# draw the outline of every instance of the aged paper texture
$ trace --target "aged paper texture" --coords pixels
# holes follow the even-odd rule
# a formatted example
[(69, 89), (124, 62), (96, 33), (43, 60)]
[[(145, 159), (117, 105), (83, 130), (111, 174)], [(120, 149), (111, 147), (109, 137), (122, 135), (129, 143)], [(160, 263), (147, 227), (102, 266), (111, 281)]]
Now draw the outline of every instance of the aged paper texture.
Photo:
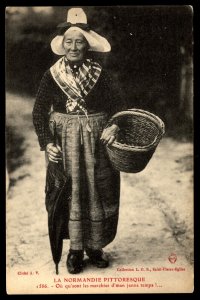
[(120, 209), (117, 233), (114, 241), (103, 249), (110, 259), (110, 267), (100, 269), (90, 264), (85, 254), (84, 261), (84, 268), (81, 273), (74, 275), (67, 273), (66, 260), (69, 248), (69, 240), (64, 240), (61, 260), (59, 264), (59, 275), (56, 274), (51, 252), (48, 233), (47, 212), (45, 206), (45, 175), (46, 169), (44, 152), (40, 150), (32, 121), (32, 112), (36, 93), (43, 74), (58, 58), (51, 53), (50, 42), (57, 24), (65, 21), (67, 11), (70, 7), (6, 7), (6, 13), (6, 136), (7, 193), (6, 204), (6, 285), (8, 294), (61, 294), (152, 293), (193, 293), (193, 263), (193, 142), (192, 137), (193, 107), (193, 85), (192, 25), (193, 9), (189, 6), (139, 6), (83, 7), (94, 30), (108, 39), (112, 47), (111, 53), (96, 54), (100, 62), (113, 76), (122, 96), (127, 98), (128, 107), (144, 109), (158, 115), (165, 123), (166, 133), (145, 169), (138, 173), (121, 173)]

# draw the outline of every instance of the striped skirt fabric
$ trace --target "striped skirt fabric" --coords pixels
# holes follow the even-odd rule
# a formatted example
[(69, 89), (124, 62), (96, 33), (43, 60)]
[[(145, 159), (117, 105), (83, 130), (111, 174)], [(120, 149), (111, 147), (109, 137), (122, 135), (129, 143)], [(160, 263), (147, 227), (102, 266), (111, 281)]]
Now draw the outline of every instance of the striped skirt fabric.
[(116, 234), (117, 228), (119, 209), (120, 181), (120, 175), (111, 165), (105, 147), (100, 140), (102, 132), (107, 122), (107, 116), (103, 113), (88, 114), (88, 120), (85, 115), (76, 115), (64, 114), (56, 112), (52, 112), (50, 118), (50, 129), (53, 130), (53, 124), (56, 124), (57, 142), (62, 147), (63, 163), (64, 172), (70, 180), (71, 184), (69, 188), (71, 192), (71, 196), (68, 200), (68, 216), (66, 216), (66, 228), (67, 236), (70, 240), (70, 249), (79, 250), (86, 248), (97, 249), (103, 248), (113, 240)]

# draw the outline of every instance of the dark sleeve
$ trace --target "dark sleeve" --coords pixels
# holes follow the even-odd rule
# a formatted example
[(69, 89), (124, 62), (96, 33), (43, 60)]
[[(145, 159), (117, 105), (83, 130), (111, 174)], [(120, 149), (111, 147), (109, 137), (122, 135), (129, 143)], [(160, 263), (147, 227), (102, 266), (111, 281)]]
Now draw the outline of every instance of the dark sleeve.
[(36, 96), (36, 100), (34, 105), (32, 114), (33, 118), (33, 122), (35, 129), (36, 134), (37, 134), (40, 147), (40, 150), (43, 151), (45, 150), (47, 144), (52, 142), (52, 144), (54, 140), (53, 137), (49, 128), (49, 115), (52, 103), (52, 97), (53, 99), (52, 90), (52, 80), (50, 70), (46, 71), (40, 83), (38, 91)]
[[(104, 87), (107, 92), (107, 97), (106, 97), (108, 102), (107, 107), (108, 105), (108, 109), (107, 111), (109, 119), (116, 113), (127, 109), (128, 107), (125, 97), (123, 94), (122, 90), (120, 90), (120, 86), (119, 84), (110, 73), (104, 71)], [(116, 119), (112, 122), (118, 125), (119, 125)]]

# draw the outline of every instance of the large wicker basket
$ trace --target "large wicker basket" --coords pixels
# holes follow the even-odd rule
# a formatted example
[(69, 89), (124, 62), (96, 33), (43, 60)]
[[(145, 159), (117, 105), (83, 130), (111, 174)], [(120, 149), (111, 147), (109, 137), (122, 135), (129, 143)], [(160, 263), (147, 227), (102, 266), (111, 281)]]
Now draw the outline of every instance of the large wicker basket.
[(120, 130), (116, 137), (116, 139), (113, 144), (106, 147), (110, 160), (114, 168), (120, 171), (130, 173), (136, 173), (141, 171), (145, 168), (152, 156), (165, 131), (164, 124), (160, 118), (150, 112), (139, 109), (128, 109), (128, 110), (117, 113), (109, 120), (108, 125), (109, 126), (116, 122), (119, 124)]

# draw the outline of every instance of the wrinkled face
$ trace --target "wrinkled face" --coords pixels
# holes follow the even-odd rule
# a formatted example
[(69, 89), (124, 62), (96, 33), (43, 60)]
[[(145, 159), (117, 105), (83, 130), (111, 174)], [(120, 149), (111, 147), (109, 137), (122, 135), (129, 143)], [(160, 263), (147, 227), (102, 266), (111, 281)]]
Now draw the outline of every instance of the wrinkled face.
[(80, 61), (84, 59), (87, 51), (89, 47), (88, 43), (84, 36), (78, 31), (74, 30), (74, 31), (67, 32), (64, 36), (63, 43), (63, 47), (65, 51), (65, 55), (68, 60), (72, 62), (76, 62)]

